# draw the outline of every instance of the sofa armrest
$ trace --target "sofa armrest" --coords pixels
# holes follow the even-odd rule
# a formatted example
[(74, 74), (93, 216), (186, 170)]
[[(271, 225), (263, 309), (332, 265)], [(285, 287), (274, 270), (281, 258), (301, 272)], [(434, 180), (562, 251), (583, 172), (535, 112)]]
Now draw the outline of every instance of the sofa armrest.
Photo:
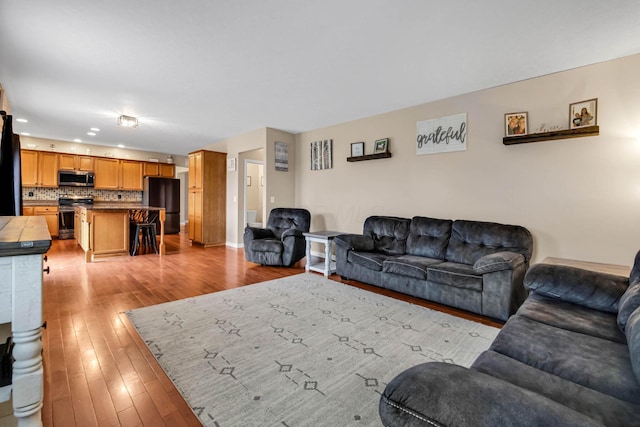
[(514, 427), (537, 426), (590, 426), (601, 425), (594, 420), (583, 415), (547, 398), (495, 377), (459, 366), (440, 362), (431, 362), (415, 366), (401, 373), (386, 386), (379, 403), (379, 411), (383, 424), (388, 427), (397, 426), (469, 426), (483, 427), (508, 425)]
[(274, 236), (272, 231), (270, 229), (251, 227), (246, 227), (244, 232), (245, 236), (249, 237), (251, 240), (260, 239), (266, 238)]
[(281, 236), (281, 240), (283, 240), (287, 237), (291, 236), (295, 237), (299, 237), (303, 238), (303, 232), (299, 230), (295, 229), (288, 229), (283, 232)]
[(491, 273), (492, 272), (504, 270), (512, 270), (519, 265), (525, 263), (525, 259), (523, 255), (519, 253), (507, 251), (503, 251), (483, 256), (476, 261), (473, 267), (474, 271), (479, 274)]
[(601, 311), (616, 313), (618, 309), (618, 301), (628, 287), (628, 278), (621, 276), (592, 271), (568, 266), (544, 264), (536, 264), (526, 274), (524, 284), (528, 290), (545, 296), (576, 304)]
[(349, 250), (362, 251), (373, 251), (375, 247), (374, 246), (374, 242), (372, 238), (368, 236), (361, 235), (355, 234), (342, 234), (344, 235), (339, 235), (334, 238), (335, 244)]

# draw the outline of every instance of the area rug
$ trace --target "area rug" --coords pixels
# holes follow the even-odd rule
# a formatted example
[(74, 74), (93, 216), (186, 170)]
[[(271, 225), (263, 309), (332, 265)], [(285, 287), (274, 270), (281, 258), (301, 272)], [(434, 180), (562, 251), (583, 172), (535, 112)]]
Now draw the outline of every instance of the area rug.
[(438, 361), (469, 366), (481, 352), (487, 349), (497, 333), (498, 329), (336, 282), (311, 273), (299, 275), (129, 311), (127, 315), (168, 376), (205, 426), (381, 426), (377, 411), (379, 398), (387, 383), (403, 370), (420, 363)]

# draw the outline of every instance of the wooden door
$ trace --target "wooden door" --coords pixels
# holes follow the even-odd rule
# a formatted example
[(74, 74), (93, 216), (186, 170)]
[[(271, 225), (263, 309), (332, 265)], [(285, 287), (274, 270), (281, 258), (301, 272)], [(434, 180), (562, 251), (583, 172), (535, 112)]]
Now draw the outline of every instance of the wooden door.
[(119, 188), (119, 178), (120, 164), (119, 160), (110, 158), (95, 158), (95, 184), (94, 188), (99, 189), (110, 189), (115, 190)]
[(38, 152), (38, 168), (39, 184), (44, 187), (58, 187), (58, 154), (50, 152)]
[(76, 166), (76, 156), (72, 154), (59, 154), (58, 157), (59, 165), (59, 169), (62, 170), (75, 170)]
[(90, 156), (76, 156), (76, 160), (75, 167), (77, 170), (84, 171), (94, 171), (94, 158)]
[(201, 152), (197, 152), (189, 154), (189, 188), (195, 188), (200, 189), (202, 188), (203, 158), (202, 159), (203, 153)]
[(142, 171), (143, 162), (124, 160), (120, 160), (121, 175), (120, 188), (124, 190), (135, 190), (142, 191), (143, 187)]
[(189, 190), (188, 207), (188, 229), (189, 239), (195, 242), (202, 242), (203, 225), (202, 220), (203, 213), (202, 196), (202, 190)]
[(21, 150), (21, 167), (22, 185), (32, 187), (37, 185), (39, 183), (37, 182), (38, 176), (37, 151), (27, 150)]
[(159, 175), (163, 177), (174, 178), (175, 176), (175, 164), (170, 164), (162, 163), (159, 165), (160, 167)]
[(159, 163), (149, 162), (145, 162), (143, 168), (143, 175), (146, 176), (159, 176)]

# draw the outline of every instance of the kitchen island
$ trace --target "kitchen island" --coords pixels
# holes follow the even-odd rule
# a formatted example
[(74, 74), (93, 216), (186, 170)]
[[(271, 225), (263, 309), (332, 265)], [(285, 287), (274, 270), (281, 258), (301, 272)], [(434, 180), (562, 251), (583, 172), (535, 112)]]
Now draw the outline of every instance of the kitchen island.
[(129, 248), (130, 242), (129, 238), (131, 217), (143, 215), (152, 216), (156, 214), (159, 220), (160, 227), (158, 253), (163, 256), (166, 252), (164, 241), (164, 223), (166, 216), (165, 208), (143, 205), (139, 203), (102, 203), (98, 202), (93, 205), (75, 206), (75, 226), (74, 231), (77, 242), (85, 252), (85, 262), (92, 262), (101, 258), (116, 256), (129, 255)]

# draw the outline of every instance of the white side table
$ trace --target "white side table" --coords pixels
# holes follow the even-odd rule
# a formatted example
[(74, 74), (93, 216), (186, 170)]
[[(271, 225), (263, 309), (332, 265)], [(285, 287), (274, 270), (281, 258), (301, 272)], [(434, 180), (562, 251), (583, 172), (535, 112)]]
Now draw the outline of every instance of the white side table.
[[(346, 233), (335, 231), (322, 231), (303, 233), (306, 241), (306, 263), (305, 270), (323, 273), (326, 278), (337, 270), (335, 264), (331, 259), (333, 241), (334, 237)], [(325, 245), (325, 253), (324, 257), (311, 257), (311, 243), (313, 242), (321, 243)]]

